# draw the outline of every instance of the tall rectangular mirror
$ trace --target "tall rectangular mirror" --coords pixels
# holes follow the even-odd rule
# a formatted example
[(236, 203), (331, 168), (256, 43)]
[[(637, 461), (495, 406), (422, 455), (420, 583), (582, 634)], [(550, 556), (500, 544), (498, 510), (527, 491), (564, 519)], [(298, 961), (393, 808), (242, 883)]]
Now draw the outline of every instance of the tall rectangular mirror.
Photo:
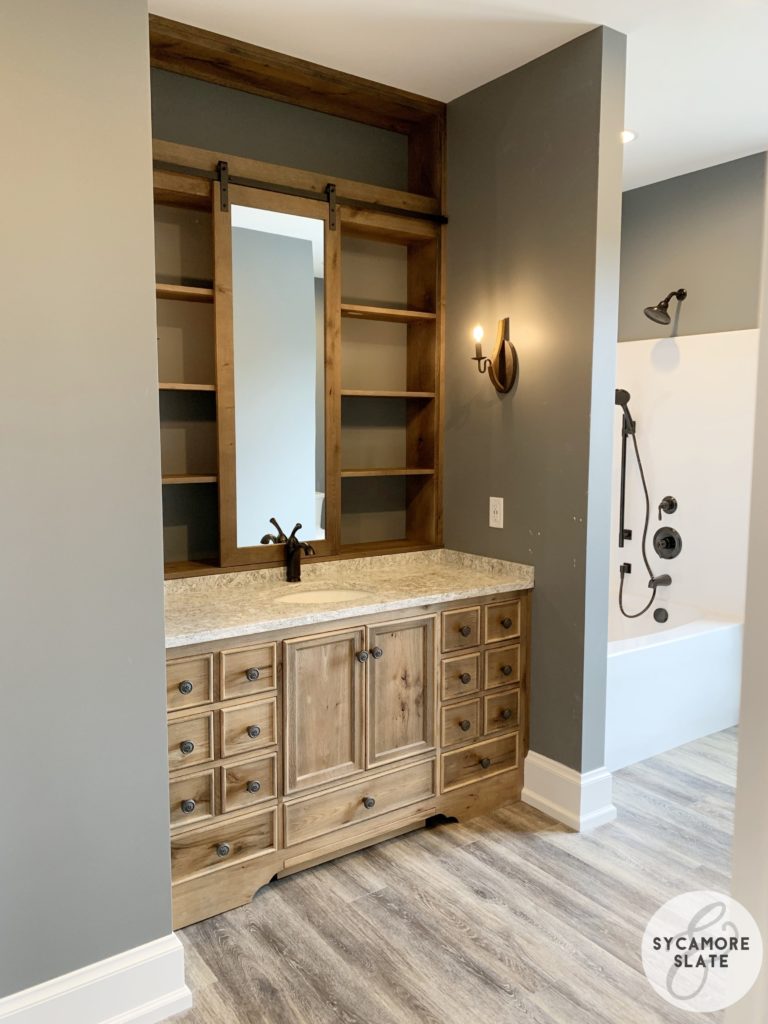
[(329, 324), (337, 314), (327, 299), (327, 251), (337, 244), (329, 235), (326, 203), (240, 187), (229, 187), (229, 209), (215, 213), (216, 248), (216, 306), (220, 432), (220, 510), (223, 558), (228, 565), (273, 560), (281, 555), (268, 545), (268, 536), (277, 533), (269, 520), (275, 518), (287, 534), (301, 522), (301, 538), (312, 542), (319, 554), (326, 544), (334, 515), (326, 481), (333, 478), (326, 454), (326, 341)]

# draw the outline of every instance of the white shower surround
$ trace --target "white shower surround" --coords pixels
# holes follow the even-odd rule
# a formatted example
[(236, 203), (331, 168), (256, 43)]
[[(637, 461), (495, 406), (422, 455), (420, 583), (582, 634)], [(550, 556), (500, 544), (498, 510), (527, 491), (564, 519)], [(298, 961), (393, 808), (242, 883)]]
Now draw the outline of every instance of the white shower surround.
[(640, 550), (644, 502), (631, 444), (628, 449), (627, 526), (634, 534), (622, 551), (617, 546), (620, 414), (617, 409), (614, 457), (614, 493), (606, 719), (606, 766), (612, 771), (737, 723), (741, 669), (741, 639), (745, 600), (758, 345), (759, 331), (755, 330), (629, 342), (618, 345), (617, 387), (627, 388), (652, 502), (648, 547), (659, 524), (657, 505), (667, 493), (678, 498), (679, 510), (662, 521), (682, 534), (683, 550), (677, 559), (665, 561), (651, 553), (653, 573), (669, 572), (674, 584), (661, 590), (654, 606), (668, 609), (668, 623), (657, 624), (650, 611), (637, 620), (625, 620), (618, 612), (619, 564), (628, 560), (633, 566), (625, 588), (625, 608), (639, 610), (649, 597)]

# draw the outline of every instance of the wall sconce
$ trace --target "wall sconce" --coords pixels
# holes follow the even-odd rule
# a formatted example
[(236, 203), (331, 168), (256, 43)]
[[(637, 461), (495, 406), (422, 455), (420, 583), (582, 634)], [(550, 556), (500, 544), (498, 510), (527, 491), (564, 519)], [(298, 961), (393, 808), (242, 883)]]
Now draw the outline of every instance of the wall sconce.
[(519, 363), (516, 351), (510, 340), (509, 318), (499, 319), (496, 346), (491, 358), (482, 355), (482, 341), (485, 333), (481, 325), (476, 325), (471, 334), (475, 343), (475, 354), (473, 360), (477, 362), (478, 372), (483, 373), (487, 371), (493, 385), (499, 393), (507, 393), (512, 390), (517, 380), (519, 368)]

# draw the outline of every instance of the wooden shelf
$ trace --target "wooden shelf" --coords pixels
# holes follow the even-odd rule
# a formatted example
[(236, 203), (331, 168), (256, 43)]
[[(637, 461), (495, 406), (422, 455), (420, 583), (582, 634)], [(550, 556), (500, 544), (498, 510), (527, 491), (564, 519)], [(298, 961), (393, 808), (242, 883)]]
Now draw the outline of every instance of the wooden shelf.
[(159, 385), (159, 390), (164, 391), (193, 392), (215, 392), (217, 387), (213, 384), (191, 384), (176, 382), (161, 382)]
[(216, 560), (211, 559), (210, 561), (198, 560), (200, 561), (176, 561), (166, 562), (164, 566), (164, 574), (166, 579), (184, 578), (191, 576), (205, 575), (215, 573), (221, 571)]
[(423, 322), (434, 322), (436, 318), (436, 313), (413, 310), (342, 303), (341, 308), (341, 315), (344, 317), (385, 322), (409, 324)]
[(423, 476), (429, 476), (434, 475), (434, 468), (372, 468), (370, 469), (343, 469), (341, 472), (341, 478), (388, 477)]
[(156, 283), (156, 297), (159, 299), (165, 299), (198, 302), (212, 303), (214, 300), (214, 292), (213, 288)]
[(342, 397), (357, 397), (423, 399), (427, 400), (435, 398), (435, 392), (423, 391), (374, 390), (342, 389), (341, 393)]
[(216, 475), (184, 474), (174, 474), (172, 475), (163, 475), (162, 480), (163, 485), (203, 484), (216, 483), (218, 479)]

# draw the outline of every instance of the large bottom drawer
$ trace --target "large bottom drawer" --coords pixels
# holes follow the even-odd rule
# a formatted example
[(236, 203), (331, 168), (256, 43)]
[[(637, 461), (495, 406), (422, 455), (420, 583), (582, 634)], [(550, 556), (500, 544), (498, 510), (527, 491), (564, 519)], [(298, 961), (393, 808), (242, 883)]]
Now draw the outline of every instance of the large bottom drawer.
[(297, 800), (284, 806), (285, 846), (292, 846), (345, 827), (389, 812), (432, 796), (435, 791), (435, 761), (433, 759), (359, 780), (333, 790)]
[(517, 768), (519, 743), (517, 732), (507, 736), (485, 741), (441, 755), (442, 781), (442, 790), (447, 791), (463, 785), (480, 781), (501, 771)]
[(276, 809), (272, 808), (255, 814), (217, 822), (212, 825), (172, 837), (171, 847), (172, 876), (175, 883), (215, 869), (250, 860), (272, 851), (277, 847)]

